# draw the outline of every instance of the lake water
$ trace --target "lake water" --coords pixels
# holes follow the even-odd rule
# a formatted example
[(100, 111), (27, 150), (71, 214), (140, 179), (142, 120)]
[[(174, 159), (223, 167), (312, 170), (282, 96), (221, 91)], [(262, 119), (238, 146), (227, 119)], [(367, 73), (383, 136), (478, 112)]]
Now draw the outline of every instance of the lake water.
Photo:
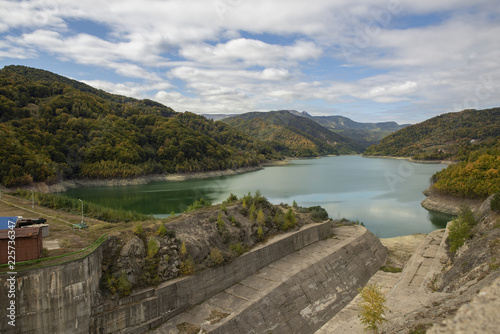
[(135, 186), (82, 188), (69, 190), (65, 195), (111, 207), (137, 211), (164, 217), (173, 211), (177, 213), (181, 212), (194, 201), (202, 197), (208, 198), (215, 204), (223, 201), (232, 193), (240, 197), (246, 193), (258, 190), (274, 204), (285, 203), (291, 204), (294, 200), (301, 206), (311, 206), (320, 205), (327, 210), (331, 218), (346, 218), (359, 221), (379, 237), (389, 237), (420, 233), (427, 233), (435, 229), (444, 227), (449, 217), (431, 213), (421, 207), (420, 203), (425, 197), (421, 192), (429, 186), (430, 176), (447, 166), (440, 164), (417, 164), (402, 160), (375, 158), (364, 158), (360, 156), (339, 156), (314, 159), (291, 160), (289, 165), (268, 167), (262, 170), (238, 175), (181, 181), (159, 182)]

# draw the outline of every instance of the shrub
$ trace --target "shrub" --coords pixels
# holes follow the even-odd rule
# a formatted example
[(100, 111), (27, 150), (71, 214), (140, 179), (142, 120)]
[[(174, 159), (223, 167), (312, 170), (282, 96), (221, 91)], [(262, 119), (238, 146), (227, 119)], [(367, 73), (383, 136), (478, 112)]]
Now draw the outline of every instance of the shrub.
[(365, 325), (365, 330), (367, 331), (371, 330), (376, 333), (378, 332), (378, 328), (381, 323), (387, 320), (384, 317), (387, 307), (385, 306), (386, 300), (384, 295), (381, 290), (381, 288), (376, 284), (371, 284), (366, 286), (359, 291), (361, 299), (358, 303), (358, 307), (360, 308), (360, 314), (359, 314), (361, 323)]
[(308, 210), (312, 219), (315, 221), (323, 221), (328, 219), (329, 218), (328, 214), (326, 210), (320, 206), (312, 206), (314, 207), (309, 207)]
[(194, 262), (190, 256), (188, 258), (181, 262), (179, 270), (182, 275), (193, 275), (195, 272), (195, 266)]
[(457, 218), (452, 221), (449, 227), (449, 235), (448, 237), (450, 241), (450, 252), (455, 252), (464, 244), (466, 240), (471, 238), (472, 229), (477, 223), (472, 212), (468, 206), (461, 207), (461, 212)]
[(137, 223), (134, 227), (133, 232), (135, 235), (141, 237), (143, 234), (144, 233), (143, 228), (141, 223)]
[(455, 252), (464, 244), (465, 240), (469, 239), (471, 235), (470, 233), (471, 227), (467, 222), (463, 222), (459, 217), (451, 222), (451, 224), (449, 227), (449, 235), (448, 237), (450, 241), (450, 252)]
[(150, 258), (154, 257), (157, 253), (159, 249), (159, 247), (157, 242), (154, 238), (150, 238), (152, 239), (149, 239), (148, 244), (147, 256)]
[(166, 226), (162, 223), (161, 223), (158, 229), (156, 234), (163, 237), (167, 235), (168, 232)]
[(295, 227), (296, 225), (296, 218), (295, 214), (292, 209), (293, 208), (289, 208), (289, 209), (285, 215), (284, 218), (284, 222), (281, 229), (285, 231)]
[(127, 276), (125, 272), (121, 272), (120, 277), (119, 275), (118, 279), (111, 275), (107, 277), (106, 282), (107, 282), (107, 286), (110, 292), (114, 294), (114, 293), (118, 293), (121, 296), (129, 296), (132, 290), (132, 285), (128, 280)]
[(494, 194), (491, 200), (490, 205), (491, 210), (497, 213), (500, 213), (500, 192)]
[(280, 209), (276, 213), (276, 214), (273, 219), (273, 222), (278, 229), (282, 229), (283, 223), (284, 225), (284, 219), (283, 214)]
[(185, 212), (193, 211), (204, 207), (208, 207), (212, 205), (209, 199), (201, 198), (200, 199), (194, 202), (186, 208)]
[(220, 210), (227, 214), (227, 204), (226, 202), (222, 202), (220, 206)]
[(255, 213), (256, 209), (255, 203), (252, 203), (252, 204), (249, 210), (249, 218), (252, 223), (254, 221), (256, 217)]
[(224, 258), (222, 253), (220, 249), (216, 247), (210, 251), (209, 258), (209, 265), (212, 266), (216, 266), (221, 264), (224, 262)]
[(238, 201), (238, 197), (232, 193), (231, 193), (227, 200), (225, 200), (229, 203), (233, 203), (237, 201)]
[(182, 242), (180, 251), (180, 255), (182, 259), (186, 257), (187, 253), (187, 251), (186, 247), (185, 242)]
[(233, 244), (230, 245), (230, 249), (239, 256), (243, 254), (246, 250), (246, 247), (240, 242)]
[(263, 231), (262, 226), (259, 226), (257, 232), (259, 239), (262, 240), (264, 235)]
[(263, 209), (260, 209), (257, 214), (257, 223), (261, 226), (265, 223), (266, 217), (262, 210)]

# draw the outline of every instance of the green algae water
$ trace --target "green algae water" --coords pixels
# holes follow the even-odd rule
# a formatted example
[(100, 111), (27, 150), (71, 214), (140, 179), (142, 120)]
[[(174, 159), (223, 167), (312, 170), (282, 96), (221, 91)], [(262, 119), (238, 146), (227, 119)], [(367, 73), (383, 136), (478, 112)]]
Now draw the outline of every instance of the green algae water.
[(420, 233), (427, 233), (435, 229), (444, 227), (449, 217), (428, 212), (419, 204), (425, 197), (422, 193), (429, 185), (431, 175), (447, 166), (442, 164), (418, 164), (403, 160), (375, 158), (364, 158), (360, 156), (339, 156), (316, 159), (291, 160), (289, 165), (268, 167), (258, 171), (237, 175), (180, 181), (156, 182), (145, 185), (112, 187), (98, 187), (74, 189), (67, 191), (64, 195), (110, 207), (136, 211), (161, 217), (166, 217), (172, 212), (180, 213), (196, 200), (204, 197), (215, 203), (222, 202), (232, 193), (240, 197), (249, 192), (254, 193), (257, 189), (274, 204), (285, 203), (291, 204), (294, 200), (301, 206), (322, 206), (327, 210), (331, 218), (346, 218), (363, 222), (366, 227), (379, 237), (390, 237)]

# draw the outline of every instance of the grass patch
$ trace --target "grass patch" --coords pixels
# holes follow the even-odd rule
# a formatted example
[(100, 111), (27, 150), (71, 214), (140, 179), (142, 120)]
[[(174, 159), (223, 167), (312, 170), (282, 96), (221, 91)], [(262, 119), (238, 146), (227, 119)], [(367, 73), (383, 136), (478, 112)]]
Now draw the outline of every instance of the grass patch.
[(385, 265), (380, 268), (381, 271), (392, 273), (397, 273), (402, 272), (403, 269), (401, 268), (390, 266)]

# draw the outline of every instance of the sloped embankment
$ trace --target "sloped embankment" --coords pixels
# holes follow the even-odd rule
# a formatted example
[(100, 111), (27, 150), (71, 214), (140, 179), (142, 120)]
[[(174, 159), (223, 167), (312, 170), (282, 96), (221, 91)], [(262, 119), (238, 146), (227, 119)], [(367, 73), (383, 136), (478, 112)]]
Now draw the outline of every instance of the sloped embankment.
[(154, 333), (184, 333), (186, 329), (194, 332), (215, 333), (313, 333), (357, 295), (358, 289), (363, 286), (385, 261), (386, 250), (372, 233), (360, 226), (339, 226), (333, 228), (334, 237), (319, 241), (268, 265), (254, 274), (235, 284), (193, 308), (175, 317), (155, 330)]

